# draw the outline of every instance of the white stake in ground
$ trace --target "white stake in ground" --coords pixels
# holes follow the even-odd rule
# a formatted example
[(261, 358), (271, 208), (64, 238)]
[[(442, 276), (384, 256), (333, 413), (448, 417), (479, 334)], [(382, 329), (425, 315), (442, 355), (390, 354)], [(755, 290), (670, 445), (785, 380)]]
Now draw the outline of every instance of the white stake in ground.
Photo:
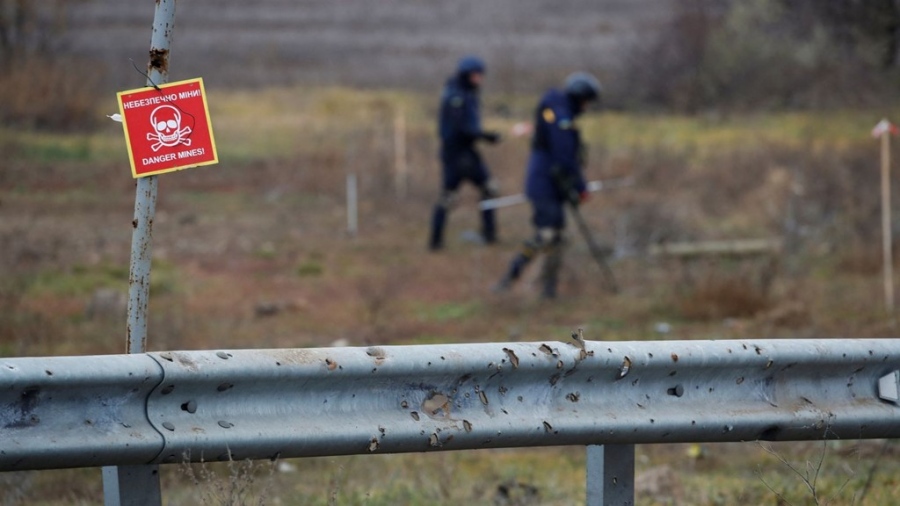
[(398, 199), (402, 199), (406, 197), (409, 177), (408, 173), (406, 139), (406, 123), (403, 109), (398, 109), (395, 116), (394, 125), (394, 143), (395, 165), (395, 188)]
[(347, 219), (347, 232), (351, 237), (355, 237), (358, 232), (358, 208), (357, 185), (357, 181), (355, 173), (348, 173), (346, 180)]
[(881, 189), (882, 211), (883, 259), (883, 276), (886, 308), (889, 313), (894, 313), (894, 294), (892, 264), (892, 231), (891, 208), (890, 175), (890, 136), (898, 134), (898, 128), (886, 119), (882, 119), (872, 130), (873, 137), (881, 139)]

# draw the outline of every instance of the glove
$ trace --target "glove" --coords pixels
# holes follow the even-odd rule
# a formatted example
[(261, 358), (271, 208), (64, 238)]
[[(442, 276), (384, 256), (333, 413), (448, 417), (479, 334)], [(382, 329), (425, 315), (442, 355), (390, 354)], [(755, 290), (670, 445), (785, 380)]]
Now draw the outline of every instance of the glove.
[(581, 202), (581, 195), (575, 188), (569, 187), (563, 194), (566, 202), (570, 205), (577, 208)]
[(586, 202), (590, 199), (590, 193), (586, 191), (579, 192), (575, 189), (571, 188), (567, 194), (567, 202), (574, 207), (578, 207), (582, 204)]
[(482, 137), (485, 141), (491, 144), (497, 144), (501, 139), (501, 135), (496, 132), (483, 132)]

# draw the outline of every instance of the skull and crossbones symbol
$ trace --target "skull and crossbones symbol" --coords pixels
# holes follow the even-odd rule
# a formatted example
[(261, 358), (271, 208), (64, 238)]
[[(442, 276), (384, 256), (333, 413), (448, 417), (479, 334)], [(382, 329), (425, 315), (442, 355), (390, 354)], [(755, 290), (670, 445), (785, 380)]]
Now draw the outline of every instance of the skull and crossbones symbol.
[(152, 111), (150, 118), (150, 122), (154, 131), (146, 134), (147, 141), (156, 141), (151, 146), (152, 151), (156, 153), (162, 146), (171, 147), (181, 144), (187, 146), (191, 146), (191, 139), (188, 137), (192, 131), (191, 127), (181, 127), (182, 116), (180, 111), (176, 108), (170, 105), (161, 105)]

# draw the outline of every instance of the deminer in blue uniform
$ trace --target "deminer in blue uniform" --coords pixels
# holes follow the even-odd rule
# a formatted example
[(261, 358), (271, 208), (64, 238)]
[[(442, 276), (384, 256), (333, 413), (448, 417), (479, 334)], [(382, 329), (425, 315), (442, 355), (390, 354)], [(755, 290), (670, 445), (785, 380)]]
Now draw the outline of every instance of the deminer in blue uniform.
[(546, 255), (541, 275), (542, 297), (552, 298), (556, 297), (558, 275), (562, 260), (563, 232), (565, 225), (565, 204), (577, 205), (586, 200), (588, 196), (583, 172), (583, 145), (575, 120), (590, 104), (600, 99), (601, 88), (597, 79), (588, 73), (578, 72), (567, 77), (563, 90), (551, 89), (542, 98), (536, 110), (534, 133), (526, 179), (526, 195), (533, 209), (532, 222), (536, 230), (534, 237), (524, 243), (523, 247), (512, 261), (506, 274), (495, 287), (496, 291), (507, 291), (534, 257), (541, 253)]
[[(462, 182), (469, 181), (478, 187), (482, 200), (497, 196), (497, 187), (475, 146), (480, 140), (493, 144), (499, 142), (501, 136), (495, 132), (482, 131), (480, 116), (479, 89), (485, 73), (485, 64), (479, 57), (467, 56), (459, 61), (456, 74), (447, 81), (441, 99), (439, 123), (439, 134), (441, 142), (440, 156), (443, 168), (442, 190), (440, 199), (434, 208), (429, 246), (433, 250), (442, 249), (444, 231), (447, 215), (458, 199), (458, 189)], [(482, 214), (482, 238), (489, 244), (496, 242), (496, 227), (494, 210), (484, 210)]]

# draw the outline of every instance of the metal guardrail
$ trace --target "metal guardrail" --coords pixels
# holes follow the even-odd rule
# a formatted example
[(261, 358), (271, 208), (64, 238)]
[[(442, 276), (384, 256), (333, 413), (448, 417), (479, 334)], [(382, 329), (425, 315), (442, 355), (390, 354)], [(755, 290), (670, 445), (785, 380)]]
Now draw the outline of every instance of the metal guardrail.
[(621, 445), (650, 443), (889, 438), (900, 437), (900, 407), (895, 403), (900, 359), (900, 339), (877, 340), (798, 340), (614, 342), (553, 342), (310, 349), (166, 352), (132, 355), (0, 359), (0, 471), (211, 460), (244, 459), (558, 445)]
[(162, 368), (148, 355), (118, 355), (96, 357), (0, 358), (0, 471), (95, 466), (121, 462), (147, 462), (164, 447), (164, 440), (148, 421), (146, 411), (147, 399), (162, 380)]

